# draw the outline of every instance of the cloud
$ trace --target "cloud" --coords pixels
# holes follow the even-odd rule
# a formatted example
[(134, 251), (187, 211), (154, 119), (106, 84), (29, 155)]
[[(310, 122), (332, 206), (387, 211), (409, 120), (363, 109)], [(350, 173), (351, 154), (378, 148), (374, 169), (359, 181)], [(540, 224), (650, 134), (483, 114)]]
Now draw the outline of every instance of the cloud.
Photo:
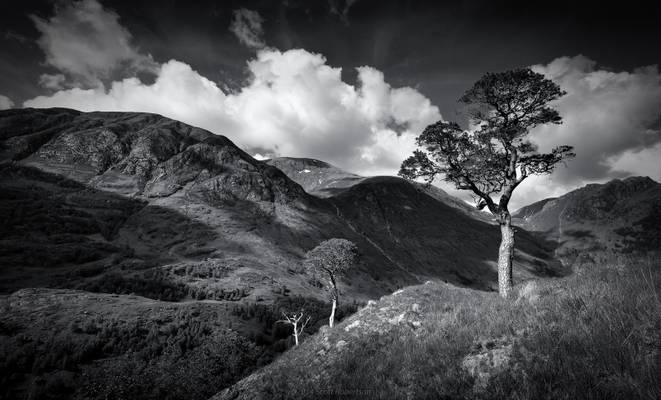
[[(83, 0), (70, 3), (58, 3), (55, 8), (55, 14), (48, 20), (32, 15), (31, 18), (41, 35), (37, 42), (46, 55), (46, 63), (72, 78), (75, 84), (89, 87), (98, 86), (102, 79), (110, 77), (112, 73), (119, 70), (132, 72), (153, 70), (156, 65), (150, 56), (142, 54), (131, 43), (132, 37), (129, 31), (119, 23), (119, 17), (115, 12), (105, 9), (97, 0)], [(45, 78), (46, 84), (54, 82)]]
[[(261, 157), (289, 156), (318, 158), (353, 172), (365, 175), (395, 175), (401, 163), (415, 148), (415, 138), (429, 124), (442, 119), (439, 110), (423, 95), (411, 87), (393, 88), (380, 70), (367, 66), (358, 67), (356, 84), (344, 83), (340, 69), (330, 66), (322, 55), (299, 49), (281, 51), (264, 47), (262, 19), (256, 12), (244, 9), (235, 10), (231, 29), (244, 44), (258, 51), (247, 65), (251, 78), (242, 86), (229, 93), (182, 61), (173, 60), (157, 65), (130, 45), (131, 35), (118, 21), (119, 17), (93, 0), (85, 0), (57, 9), (56, 15), (47, 21), (34, 17), (42, 36), (40, 42), (49, 63), (62, 73), (41, 75), (40, 85), (56, 92), (24, 101), (24, 107), (69, 107), (85, 111), (102, 110), (155, 112), (227, 136), (252, 154)], [(590, 182), (598, 182), (634, 174), (644, 174), (661, 181), (657, 160), (661, 154), (661, 76), (656, 65), (630, 71), (614, 72), (599, 68), (595, 62), (583, 56), (558, 58), (546, 65), (537, 65), (532, 68), (555, 81), (568, 93), (555, 104), (564, 119), (564, 124), (540, 127), (530, 134), (543, 152), (559, 144), (574, 145), (577, 157), (551, 175), (529, 178), (517, 190), (512, 200), (512, 209), (546, 197), (556, 196)], [(105, 84), (99, 79), (124, 66), (131, 77)], [(152, 83), (144, 83), (134, 75), (145, 65), (149, 65), (157, 77)], [(469, 200), (469, 193), (453, 190), (448, 184), (440, 183), (451, 193)], [(87, 85), (71, 85), (66, 77), (87, 81)], [(0, 103), (4, 108), (13, 106), (9, 99), (0, 96)]]
[(648, 176), (657, 181), (661, 181), (661, 143), (657, 143), (655, 146), (636, 150), (628, 150), (616, 156), (609, 158), (608, 162), (614, 172), (621, 172), (628, 175), (631, 174), (642, 176)]
[(264, 21), (258, 12), (242, 8), (233, 11), (233, 18), (230, 25), (229, 30), (234, 33), (242, 44), (254, 49), (259, 49), (265, 47), (265, 43), (263, 37), (264, 34), (262, 24)]
[(1, 95), (0, 96), (0, 110), (4, 110), (12, 108), (14, 105), (13, 101), (9, 98), (7, 96)]
[(530, 178), (517, 190), (516, 199), (519, 205), (542, 198), (560, 194), (592, 182), (604, 182), (613, 178), (634, 175), (647, 175), (661, 182), (661, 173), (654, 157), (661, 156), (661, 77), (657, 66), (640, 67), (630, 72), (626, 71), (617, 72), (598, 68), (595, 61), (581, 55), (574, 57), (560, 57), (545, 65), (534, 65), (533, 69), (559, 84), (568, 93), (557, 101), (556, 107), (563, 118), (563, 125), (552, 125), (536, 128), (531, 134), (532, 139), (540, 146), (540, 150), (547, 151), (555, 145), (567, 144), (575, 147), (576, 158), (567, 163), (567, 168), (560, 167), (549, 177)]
[(47, 89), (58, 90), (62, 89), (66, 87), (66, 78), (64, 74), (42, 74), (39, 79), (39, 85)]
[(412, 88), (393, 88), (385, 80), (383, 73), (371, 67), (358, 67), (358, 82), (354, 86), (341, 80), (341, 69), (329, 66), (323, 56), (299, 49), (283, 52), (272, 49), (263, 49), (247, 64), (251, 77), (249, 83), (235, 94), (225, 93), (213, 82), (204, 77), (183, 62), (172, 60), (159, 67), (155, 83), (145, 84), (135, 77), (114, 82), (108, 88), (98, 87), (89, 89), (71, 88), (29, 100), (23, 104), (28, 107), (69, 107), (85, 111), (105, 110), (154, 112), (225, 135), (250, 152), (271, 156), (311, 157), (321, 159), (360, 174), (395, 174), (401, 162), (414, 148), (414, 138), (427, 125), (441, 118), (439, 111), (427, 98)]

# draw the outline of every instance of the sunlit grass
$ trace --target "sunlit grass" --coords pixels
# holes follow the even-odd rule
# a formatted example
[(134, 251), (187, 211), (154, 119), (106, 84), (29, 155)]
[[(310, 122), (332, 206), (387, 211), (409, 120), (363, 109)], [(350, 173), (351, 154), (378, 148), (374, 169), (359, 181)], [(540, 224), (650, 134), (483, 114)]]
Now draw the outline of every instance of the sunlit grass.
[[(295, 366), (286, 371), (279, 371), (273, 382), (286, 383), (287, 392), (275, 391), (274, 398), (311, 398), (330, 387), (343, 394), (343, 398), (414, 398), (418, 399), (459, 398), (492, 399), (661, 399), (661, 304), (658, 297), (661, 278), (658, 262), (651, 258), (642, 260), (612, 258), (604, 262), (579, 265), (571, 277), (525, 283), (517, 288), (518, 298), (503, 300), (495, 294), (442, 286), (436, 290), (431, 308), (424, 313), (424, 332), (399, 327), (386, 334), (363, 337), (346, 352), (339, 354), (333, 370), (327, 370), (320, 376)], [(503, 342), (511, 346), (510, 358), (506, 368), (495, 369), (484, 386), (476, 385), (476, 379), (462, 367), (462, 361), (483, 344), (482, 348), (499, 347)], [(428, 289), (408, 288), (420, 291), (420, 295), (430, 296)]]

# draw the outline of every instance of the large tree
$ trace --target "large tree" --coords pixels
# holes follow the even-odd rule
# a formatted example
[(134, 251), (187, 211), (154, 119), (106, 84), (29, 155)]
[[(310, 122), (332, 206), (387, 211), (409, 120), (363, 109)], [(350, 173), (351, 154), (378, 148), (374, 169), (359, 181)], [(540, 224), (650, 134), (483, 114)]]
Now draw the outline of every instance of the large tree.
[(500, 295), (507, 298), (512, 288), (512, 263), (514, 248), (514, 234), (508, 205), (514, 191), (527, 177), (536, 174), (548, 174), (564, 159), (574, 156), (572, 146), (557, 146), (548, 153), (539, 153), (536, 145), (529, 140), (528, 135), (532, 128), (545, 124), (561, 124), (561, 118), (558, 112), (549, 104), (565, 94), (556, 83), (527, 68), (497, 73), (488, 73), (479, 80), (461, 97), (460, 102), (465, 104), (473, 130), (464, 130), (455, 122), (439, 121), (427, 127), (417, 139), (418, 148), (413, 155), (403, 162), (399, 174), (408, 179), (422, 178), (430, 185), (439, 174), (459, 189), (472, 191), (476, 197), (476, 205), (479, 210), (486, 208), (493, 214), (500, 225), (502, 237), (498, 259), (498, 278)]
[(329, 326), (333, 327), (336, 308), (338, 304), (339, 292), (337, 285), (338, 278), (353, 266), (357, 256), (357, 246), (352, 242), (346, 239), (333, 238), (324, 241), (307, 253), (305, 262), (307, 267), (316, 275), (320, 273), (324, 277), (325, 286), (329, 293), (332, 304), (331, 313), (329, 319)]

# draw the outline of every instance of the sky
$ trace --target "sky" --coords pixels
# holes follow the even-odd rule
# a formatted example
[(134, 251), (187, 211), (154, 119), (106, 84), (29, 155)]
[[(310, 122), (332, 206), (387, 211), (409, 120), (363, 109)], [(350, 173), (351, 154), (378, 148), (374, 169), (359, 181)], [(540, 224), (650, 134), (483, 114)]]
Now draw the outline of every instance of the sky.
[[(462, 1), (285, 0), (281, 1), (115, 1), (111, 0), (45, 1), (24, 0), (0, 4), (0, 109), (26, 107), (67, 107), (85, 111), (104, 110), (155, 112), (226, 136), (258, 159), (279, 156), (318, 158), (360, 175), (395, 175), (402, 161), (415, 149), (415, 138), (426, 126), (441, 119), (456, 121), (467, 128), (467, 120), (458, 98), (483, 74), (528, 66), (556, 82), (568, 93), (553, 104), (563, 118), (563, 124), (536, 128), (529, 134), (542, 151), (564, 144), (575, 146), (576, 158), (559, 167), (552, 175), (528, 178), (516, 191), (511, 204), (513, 209), (547, 197), (557, 196), (589, 183), (642, 174), (661, 182), (661, 77), (658, 66), (661, 61), (661, 13), (647, 2), (629, 1), (614, 7), (602, 2)], [(467, 200), (471, 194), (457, 191), (442, 181), (439, 186)]]

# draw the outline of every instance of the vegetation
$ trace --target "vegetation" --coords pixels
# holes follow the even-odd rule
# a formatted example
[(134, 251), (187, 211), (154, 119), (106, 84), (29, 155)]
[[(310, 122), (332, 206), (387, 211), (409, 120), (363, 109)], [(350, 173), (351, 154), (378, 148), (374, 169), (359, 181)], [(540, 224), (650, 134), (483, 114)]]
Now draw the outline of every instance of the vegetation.
[[(101, 314), (87, 315), (83, 320), (78, 316), (67, 326), (57, 326), (46, 336), (40, 336), (33, 328), (11, 320), (4, 320), (1, 333), (4, 344), (0, 348), (0, 398), (97, 398), (110, 399), (129, 398), (154, 399), (207, 398), (224, 387), (236, 381), (254, 368), (260, 351), (245, 338), (219, 324), (219, 314), (206, 308), (193, 307), (166, 313), (156, 312), (151, 317), (122, 319)], [(25, 386), (30, 380), (36, 383)], [(209, 379), (205, 383), (198, 380)]]
[[(372, 333), (348, 343), (346, 351), (336, 352), (333, 368), (324, 368), (324, 376), (319, 378), (319, 371), (284, 358), (287, 368), (272, 368), (267, 378), (273, 399), (295, 398), (313, 399), (332, 388), (344, 398), (489, 399), (661, 399), (661, 382), (658, 378), (661, 367), (661, 303), (661, 272), (658, 261), (652, 258), (641, 262), (610, 258), (606, 264), (598, 261), (585, 261), (576, 267), (577, 274), (561, 279), (528, 282), (519, 288), (517, 301), (504, 300), (493, 294), (448, 286), (423, 285), (406, 289), (416, 291), (414, 295), (421, 303), (427, 296), (441, 299), (429, 303), (430, 310), (425, 310), (423, 327), (415, 330), (400, 326), (386, 334)], [(471, 357), (484, 353), (483, 367), (497, 358), (500, 350), (507, 355), (505, 364), (490, 369), (487, 379), (471, 373), (466, 366)], [(305, 351), (307, 342), (292, 352), (292, 360), (299, 350)]]
[(324, 276), (326, 288), (329, 292), (332, 303), (331, 312), (329, 318), (329, 326), (333, 327), (339, 295), (337, 284), (337, 278), (345, 273), (355, 263), (357, 249), (354, 243), (348, 240), (334, 238), (324, 241), (306, 254), (305, 264), (315, 273), (320, 273)]
[(301, 336), (306, 326), (310, 320), (310, 316), (304, 319), (305, 315), (304, 311), (302, 310), (298, 313), (290, 313), (282, 312), (284, 320), (276, 321), (282, 323), (292, 325), (292, 334), (295, 340), (295, 346), (299, 346), (299, 336)]
[[(21, 310), (1, 307), (8, 304), (0, 302), (0, 398), (63, 399), (75, 398), (94, 399), (206, 399), (260, 367), (269, 363), (280, 354), (292, 346), (292, 327), (277, 323), (284, 311), (304, 308), (310, 319), (303, 335), (313, 334), (327, 320), (329, 310), (322, 301), (298, 296), (282, 297), (272, 304), (252, 303), (192, 303), (178, 304), (153, 302), (142, 305), (127, 301), (124, 297), (104, 295), (87, 300), (89, 294), (73, 292), (68, 299), (53, 300), (54, 305), (63, 300), (66, 308), (56, 312), (52, 309), (35, 311), (43, 314), (29, 316)], [(120, 302), (123, 315), (118, 315), (105, 308), (98, 309), (97, 304), (113, 304), (114, 300)], [(347, 304), (337, 310), (339, 319), (356, 311), (357, 304)], [(48, 292), (36, 295), (46, 299)]]
[[(243, 303), (235, 305), (232, 309), (232, 315), (238, 317), (244, 321), (252, 321), (253, 328), (245, 333), (258, 346), (263, 346), (264, 350), (258, 363), (260, 366), (269, 363), (279, 354), (291, 347), (292, 327), (281, 323), (282, 313), (294, 310), (305, 310), (306, 315), (311, 318), (306, 327), (305, 335), (311, 335), (318, 331), (319, 329), (329, 317), (329, 311), (325, 303), (314, 298), (300, 296), (278, 297), (273, 304), (255, 303)], [(354, 302), (340, 305), (336, 311), (336, 319), (341, 320), (356, 312), (358, 304)]]
[[(512, 289), (512, 263), (514, 248), (514, 236), (508, 204), (516, 187), (530, 175), (551, 173), (556, 165), (566, 158), (574, 156), (571, 146), (560, 146), (547, 153), (538, 153), (536, 145), (526, 138), (531, 128), (548, 123), (561, 124), (561, 116), (548, 104), (565, 94), (558, 85), (529, 69), (518, 69), (499, 73), (488, 73), (479, 80), (459, 100), (467, 105), (471, 122), (478, 128), (470, 131), (462, 130), (456, 122), (439, 121), (427, 127), (417, 139), (418, 150), (402, 163), (400, 175), (409, 179), (424, 178), (429, 185), (439, 175), (443, 175), (446, 181), (453, 183), (459, 190), (471, 190), (478, 198), (477, 209), (487, 208), (500, 224), (502, 238), (498, 260), (499, 289), (501, 296), (507, 297)], [(498, 196), (497, 200), (491, 196)]]

